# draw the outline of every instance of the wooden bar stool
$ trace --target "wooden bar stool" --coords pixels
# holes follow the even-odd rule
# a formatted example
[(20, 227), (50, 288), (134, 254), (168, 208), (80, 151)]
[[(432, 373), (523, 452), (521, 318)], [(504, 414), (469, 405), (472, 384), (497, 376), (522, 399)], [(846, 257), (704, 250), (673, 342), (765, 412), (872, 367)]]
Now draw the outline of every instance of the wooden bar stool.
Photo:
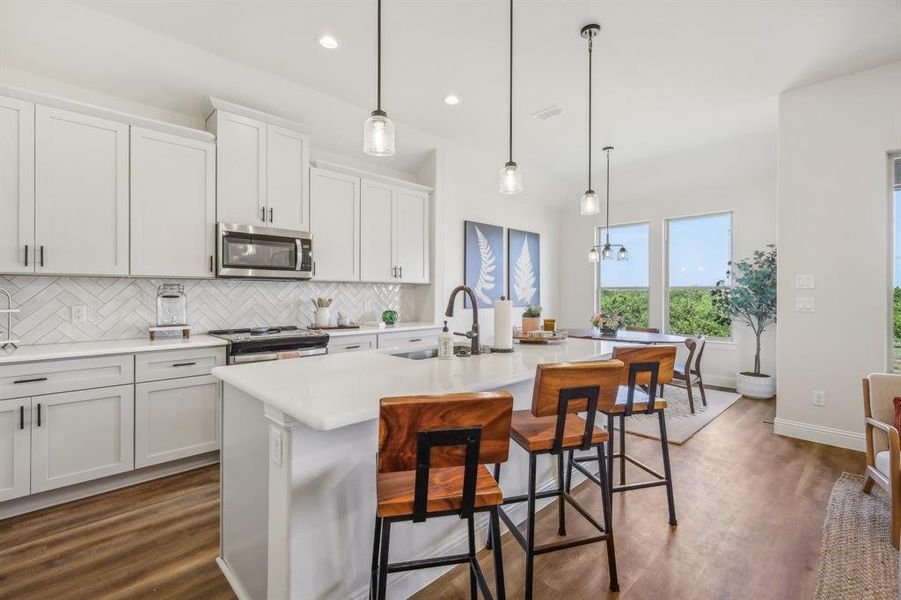
[[(537, 367), (531, 410), (514, 411), (512, 421), (512, 439), (529, 454), (529, 481), (527, 494), (504, 498), (503, 505), (528, 502), (527, 531), (525, 538), (503, 509), (499, 510), (500, 516), (526, 553), (525, 599), (531, 599), (533, 590), (534, 559), (536, 555), (606, 540), (611, 591), (618, 591), (613, 534), (611, 528), (608, 480), (605, 469), (599, 469), (599, 476), (589, 475), (602, 489), (603, 526), (569, 494), (568, 486), (564, 485), (563, 455), (567, 449), (596, 449), (599, 464), (604, 465), (604, 444), (607, 440), (607, 433), (594, 425), (596, 410), (609, 409), (614, 404), (623, 365), (619, 360), (577, 363), (542, 364)], [(535, 503), (538, 498), (558, 497), (558, 533), (566, 536), (564, 502), (568, 503), (588, 521), (600, 534), (541, 545), (535, 544)], [(540, 492), (536, 490), (536, 458), (543, 453), (557, 456), (557, 489)], [(491, 525), (492, 543), (497, 545), (496, 525)], [(500, 463), (495, 468), (495, 478), (500, 478)], [(586, 412), (586, 419), (573, 414)]]
[[(609, 494), (658, 486), (666, 486), (670, 525), (677, 526), (674, 503), (664, 410), (667, 406), (667, 401), (657, 396), (658, 386), (672, 382), (676, 352), (676, 346), (630, 347), (614, 347), (613, 358), (622, 361), (624, 367), (615, 403), (597, 409), (607, 416), (607, 431), (609, 435), (609, 448), (606, 471), (610, 484)], [(658, 414), (664, 473), (660, 473), (625, 453), (625, 418), (635, 413)], [(656, 478), (650, 481), (626, 484), (625, 466), (626, 460)], [(591, 455), (576, 457), (570, 450), (568, 464), (567, 491), (569, 487), (571, 471), (573, 467), (585, 474), (591, 473), (579, 463), (592, 462), (599, 460)], [(618, 416), (620, 425), (619, 453), (614, 453), (615, 421)], [(613, 485), (613, 475), (614, 461), (618, 457), (620, 465), (620, 485)]]
[[(508, 457), (513, 397), (507, 392), (383, 398), (380, 403), (379, 446), (377, 458), (377, 509), (373, 550), (370, 597), (379, 600), (386, 598), (387, 574), (395, 572), (467, 563), (470, 567), (471, 598), (476, 599), (478, 587), (486, 599), (493, 599), (476, 557), (473, 513), (489, 512), (494, 537), (494, 558), (497, 599), (505, 599), (502, 558), (498, 521), (498, 506), (502, 500), (502, 493), (497, 482), (484, 465), (505, 462)], [(468, 521), (469, 553), (393, 563), (388, 562), (391, 524), (404, 521), (423, 522), (430, 518), (455, 515)]]

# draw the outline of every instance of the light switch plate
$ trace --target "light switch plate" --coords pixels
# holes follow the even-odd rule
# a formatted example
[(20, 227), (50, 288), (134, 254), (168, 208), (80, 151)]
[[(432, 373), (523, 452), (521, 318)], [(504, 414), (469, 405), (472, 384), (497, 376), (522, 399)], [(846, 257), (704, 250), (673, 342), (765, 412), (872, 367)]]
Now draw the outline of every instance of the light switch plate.
[(800, 274), (796, 276), (796, 289), (815, 289), (815, 276), (812, 274)]
[(814, 312), (814, 297), (796, 297), (795, 302), (796, 312)]

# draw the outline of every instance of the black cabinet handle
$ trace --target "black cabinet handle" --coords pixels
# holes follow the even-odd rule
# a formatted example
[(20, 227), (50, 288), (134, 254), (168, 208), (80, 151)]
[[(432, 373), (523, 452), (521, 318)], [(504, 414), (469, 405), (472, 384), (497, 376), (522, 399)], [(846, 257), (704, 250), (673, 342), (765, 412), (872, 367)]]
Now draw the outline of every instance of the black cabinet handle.
[(414, 339), (410, 339), (409, 342), (412, 343), (417, 342), (421, 342), (422, 340), (422, 338), (416, 338)]
[(398, 269), (399, 274), (398, 277), (401, 278), (402, 278), (402, 266), (399, 266)]
[(44, 247), (42, 244), (40, 247), (40, 266), (43, 267), (44, 265)]
[(39, 382), (48, 380), (47, 379), (47, 377), (41, 377), (37, 378), (28, 379), (20, 380), (14, 380), (13, 384), (30, 383)]
[(362, 346), (358, 345), (349, 345), (351, 346), (346, 346), (345, 349), (348, 350), (358, 349)]
[(273, 221), (274, 209), (270, 207), (269, 210), (269, 222), (272, 223), (273, 223)]
[(266, 209), (265, 207), (261, 207), (261, 219), (265, 224), (266, 220), (266, 216), (265, 215)]
[(214, 270), (214, 257), (211, 255), (210, 254), (209, 261), (209, 272), (211, 272), (211, 274)]
[(39, 402), (37, 405), (37, 427), (41, 427), (42, 423), (41, 405)]
[(184, 362), (182, 363), (173, 363), (172, 367), (180, 367), (191, 366), (196, 365), (196, 362)]
[(24, 266), (26, 267), (28, 266), (29, 252), (29, 246), (27, 243), (24, 248), (25, 252), (24, 257)]
[(316, 261), (313, 261), (312, 270), (312, 275), (315, 276), (316, 274)]
[(24, 424), (24, 405), (20, 405), (19, 410), (20, 408), (20, 425), (19, 429), (23, 431), (25, 427)]

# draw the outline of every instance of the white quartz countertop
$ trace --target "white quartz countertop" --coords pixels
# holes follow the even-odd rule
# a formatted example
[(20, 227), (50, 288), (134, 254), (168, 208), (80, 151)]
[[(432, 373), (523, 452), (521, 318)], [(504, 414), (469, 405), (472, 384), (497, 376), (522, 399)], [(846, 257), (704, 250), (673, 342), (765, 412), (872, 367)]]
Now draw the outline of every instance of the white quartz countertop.
[(372, 326), (362, 325), (358, 328), (338, 329), (332, 329), (326, 330), (330, 337), (338, 337), (358, 335), (377, 334), (383, 334), (437, 328), (441, 328), (442, 325), (430, 322), (403, 322), (393, 326), (387, 326), (383, 328)]
[(199, 334), (186, 339), (178, 338), (151, 341), (147, 338), (136, 339), (62, 343), (52, 344), (24, 345), (13, 351), (0, 350), (0, 364), (8, 364), (37, 361), (118, 354), (125, 354), (167, 350), (175, 350), (228, 345), (226, 340), (212, 336)]
[(543, 345), (514, 345), (515, 352), (491, 354), (447, 360), (433, 359), (415, 360), (391, 355), (399, 350), (344, 353), (262, 363), (217, 367), (211, 371), (216, 377), (314, 429), (330, 430), (377, 418), (379, 409), (379, 399), (388, 396), (447, 393), (496, 389), (533, 378), (538, 364), (607, 358), (611, 355), (614, 343), (570, 338), (563, 343)]

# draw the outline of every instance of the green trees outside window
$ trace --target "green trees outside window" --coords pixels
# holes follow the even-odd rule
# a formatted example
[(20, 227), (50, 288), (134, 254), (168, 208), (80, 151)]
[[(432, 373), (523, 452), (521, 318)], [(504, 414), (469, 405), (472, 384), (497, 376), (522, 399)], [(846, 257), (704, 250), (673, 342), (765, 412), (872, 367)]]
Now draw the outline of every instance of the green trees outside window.
[(600, 313), (618, 315), (623, 316), (625, 326), (640, 327), (647, 327), (649, 322), (649, 294), (647, 289), (639, 290), (608, 289), (600, 291)]
[(731, 336), (730, 319), (723, 309), (715, 304), (712, 291), (708, 289), (672, 289), (669, 293), (669, 315), (668, 332), (673, 334), (690, 335), (702, 334), (709, 337), (727, 338)]

